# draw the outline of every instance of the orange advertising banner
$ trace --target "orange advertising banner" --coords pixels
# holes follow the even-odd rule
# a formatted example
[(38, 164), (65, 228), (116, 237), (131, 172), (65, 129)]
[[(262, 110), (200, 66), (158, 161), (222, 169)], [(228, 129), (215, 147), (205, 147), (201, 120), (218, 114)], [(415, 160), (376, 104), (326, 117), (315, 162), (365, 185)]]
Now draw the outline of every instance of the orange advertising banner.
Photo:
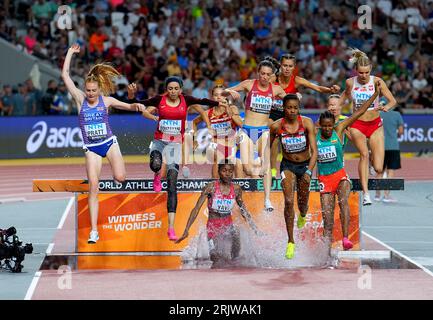
[[(153, 193), (137, 193), (99, 194), (99, 212), (98, 221), (99, 241), (95, 244), (87, 244), (90, 228), (90, 217), (88, 207), (88, 194), (78, 195), (78, 213), (77, 252), (161, 252), (182, 251), (188, 244), (188, 239), (177, 245), (167, 238), (168, 218), (166, 205), (167, 201), (166, 192), (157, 194)], [(260, 229), (266, 233), (270, 234), (277, 228), (285, 229), (284, 216), (284, 201), (282, 192), (271, 192), (271, 200), (275, 208), (272, 213), (263, 213), (264, 192), (244, 192), (243, 196), (245, 204)], [(323, 226), (319, 192), (310, 192), (309, 209), (306, 224), (302, 231), (301, 240), (312, 241), (323, 234)], [(188, 218), (200, 195), (200, 192), (178, 193), (178, 204), (175, 222), (175, 230), (178, 237), (182, 234), (186, 225)], [(359, 197), (358, 192), (352, 192), (349, 197), (350, 215), (349, 238), (354, 244), (353, 250), (360, 250), (359, 209)], [(199, 226), (207, 224), (207, 203), (205, 202), (195, 222), (189, 232), (189, 240), (198, 234)], [(342, 233), (338, 204), (336, 205), (334, 222), (334, 247), (341, 247)], [(235, 209), (233, 214), (235, 223), (245, 223), (243, 219), (239, 219), (240, 214), (238, 209)], [(294, 211), (298, 214), (296, 201)], [(261, 219), (262, 215), (267, 215), (265, 219)], [(295, 225), (295, 234), (298, 232)]]

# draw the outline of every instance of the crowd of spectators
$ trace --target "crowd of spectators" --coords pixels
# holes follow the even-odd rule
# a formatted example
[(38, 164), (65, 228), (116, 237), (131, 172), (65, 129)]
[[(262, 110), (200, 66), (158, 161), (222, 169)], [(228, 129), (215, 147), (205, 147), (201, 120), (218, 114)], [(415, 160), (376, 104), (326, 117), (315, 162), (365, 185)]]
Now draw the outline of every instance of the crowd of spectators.
[[(138, 98), (145, 98), (163, 91), (163, 80), (170, 75), (181, 75), (184, 80), (184, 93), (202, 97), (207, 96), (211, 87), (216, 84), (231, 86), (243, 80), (256, 77), (256, 65), (265, 56), (272, 56), (278, 59), (284, 52), (297, 55), (299, 75), (311, 81), (325, 85), (338, 84), (344, 88), (346, 78), (354, 75), (352, 67), (348, 61), (348, 47), (355, 47), (367, 53), (374, 63), (373, 74), (383, 77), (401, 106), (405, 108), (433, 108), (433, 62), (430, 58), (433, 51), (433, 0), (328, 1), (322, 0), (243, 0), (237, 1), (213, 0), (171, 1), (85, 0), (74, 1), (20, 0), (5, 1), (0, 9), (0, 37), (12, 43), (20, 50), (49, 61), (61, 69), (67, 48), (74, 43), (79, 43), (82, 49), (77, 58), (72, 61), (71, 72), (78, 79), (83, 78), (92, 64), (101, 61), (111, 61), (123, 76), (118, 80), (116, 97), (126, 100), (126, 85), (134, 81), (138, 86)], [(2, 115), (37, 114), (72, 114), (76, 112), (62, 83), (51, 83), (46, 92), (39, 92), (27, 81), (13, 88), (5, 84), (0, 87), (0, 111)], [(303, 107), (307, 109), (323, 109), (326, 96), (303, 90)], [(357, 8), (366, 3), (372, 8), (373, 28), (359, 29)], [(60, 30), (56, 23), (59, 17), (58, 7), (61, 3), (71, 7), (72, 30)], [(44, 98), (51, 95), (50, 106), (44, 105)]]

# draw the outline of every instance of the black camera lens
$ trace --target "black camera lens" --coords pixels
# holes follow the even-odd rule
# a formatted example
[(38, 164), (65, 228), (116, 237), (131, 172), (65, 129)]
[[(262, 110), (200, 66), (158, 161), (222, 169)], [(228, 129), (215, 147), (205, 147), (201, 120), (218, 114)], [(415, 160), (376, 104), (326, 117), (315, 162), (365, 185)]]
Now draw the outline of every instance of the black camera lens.
[(24, 252), (27, 254), (31, 254), (33, 252), (33, 248), (32, 243), (28, 244), (30, 243), (26, 243), (26, 245), (24, 247)]
[(6, 232), (6, 236), (9, 237), (16, 234), (16, 232), (17, 232), (15, 227), (11, 227), (7, 229)]

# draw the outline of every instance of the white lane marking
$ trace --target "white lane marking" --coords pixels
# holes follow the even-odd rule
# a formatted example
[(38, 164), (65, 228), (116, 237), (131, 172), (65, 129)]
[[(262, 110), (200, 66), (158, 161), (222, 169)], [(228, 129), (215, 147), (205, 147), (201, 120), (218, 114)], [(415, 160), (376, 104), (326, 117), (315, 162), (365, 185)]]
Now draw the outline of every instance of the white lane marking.
[(10, 184), (8, 185), (0, 185), (0, 192), (3, 191), (7, 192), (10, 191), (10, 192), (18, 190), (19, 191), (27, 191), (32, 190), (32, 187), (28, 184), (24, 184), (21, 186), (19, 186)]
[[(24, 300), (31, 300), (32, 297), (36, 288), (38, 282), (43, 272), (37, 271), (34, 276), (25, 296)], [(63, 225), (67, 215), (73, 203), (74, 198), (70, 196), (70, 200), (64, 212), (61, 220), (57, 228), (55, 229), (60, 229)], [(54, 243), (50, 243), (47, 248), (46, 250), (46, 254), (51, 254), (52, 251), (54, 246)], [(42, 230), (53, 229), (55, 228), (22, 228), (19, 230)]]
[[(17, 193), (14, 193), (2, 195), (6, 197), (11, 197), (19, 195), (20, 196), (25, 196), (38, 195), (43, 193), (41, 192), (26, 192), (22, 193), (21, 192)], [(54, 194), (59, 193), (61, 192), (52, 192)]]
[(391, 257), (391, 252), (388, 250), (362, 250), (360, 251), (338, 251), (338, 255), (337, 253), (338, 258), (356, 258), (375, 259), (390, 259)]
[(433, 226), (365, 226), (366, 229), (433, 229)]
[(62, 197), (59, 195), (55, 195), (54, 198), (51, 194), (51, 196), (47, 196), (47, 198), (42, 197), (39, 199), (26, 199), (26, 202), (33, 202), (44, 201), (59, 200), (70, 199), (70, 197), (68, 196)]
[(32, 297), (36, 288), (38, 282), (43, 272), (37, 271), (34, 276), (29, 288), (28, 289), (26, 294), (24, 300), (31, 300)]
[(62, 229), (63, 226), (69, 212), (71, 208), (74, 203), (75, 198), (71, 196), (68, 204), (65, 210), (57, 227), (57, 229)]
[(363, 234), (367, 236), (373, 240), (377, 242), (381, 245), (392, 251), (404, 259), (415, 265), (421, 269), (429, 275), (433, 277), (433, 272), (426, 268), (422, 265), (418, 263), (412, 259), (406, 256), (400, 252), (388, 245), (374, 237), (364, 231), (362, 231)]
[(19, 228), (19, 231), (26, 231), (33, 230), (37, 231), (50, 230), (55, 230), (58, 228), (48, 227), (42, 228), (38, 228), (34, 227), (36, 228)]
[(24, 202), (26, 199), (22, 197), (18, 197), (20, 198), (2, 198), (0, 199), (0, 203), (4, 203), (19, 202)]
[(54, 246), (54, 243), (50, 243), (48, 246), (47, 251), (46, 249), (46, 254), (49, 255), (51, 254)]
[(389, 243), (406, 244), (404, 243), (419, 244), (433, 244), (433, 241), (401, 241), (385, 240)]

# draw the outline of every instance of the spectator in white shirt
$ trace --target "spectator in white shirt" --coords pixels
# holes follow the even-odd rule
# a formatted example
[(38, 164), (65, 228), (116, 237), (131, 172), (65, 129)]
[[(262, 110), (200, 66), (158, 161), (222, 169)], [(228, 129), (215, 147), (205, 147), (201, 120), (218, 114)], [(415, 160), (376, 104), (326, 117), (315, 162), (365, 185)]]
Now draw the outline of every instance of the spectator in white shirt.
[(392, 8), (392, 2), (389, 0), (379, 0), (377, 4), (377, 8), (385, 15), (388, 17), (391, 16)]
[(412, 84), (413, 88), (419, 91), (425, 88), (428, 84), (427, 80), (424, 78), (424, 74), (422, 72), (418, 72), (417, 77), (417, 78), (412, 81)]
[(338, 79), (338, 77), (340, 73), (340, 69), (338, 66), (337, 61), (333, 60), (332, 63), (328, 63), (328, 65), (327, 65), (324, 73), (322, 78), (323, 82), (328, 82), (331, 80), (333, 82)]
[(406, 22), (407, 13), (405, 8), (403, 4), (399, 2), (396, 7), (396, 8), (391, 11), (392, 25), (392, 27), (391, 31), (394, 32), (400, 32), (402, 27), (403, 27)]
[(143, 41), (139, 34), (139, 32), (138, 30), (134, 30), (131, 35), (126, 38), (126, 44), (127, 46), (132, 45), (134, 45), (138, 47), (142, 47), (143, 43)]
[(415, 1), (410, 1), (408, 6), (406, 9), (406, 13), (407, 17), (406, 18), (408, 25), (411, 25), (417, 27), (421, 27), (423, 24), (423, 20), (424, 20), (417, 5)]
[(126, 39), (130, 37), (134, 30), (133, 26), (129, 19), (129, 15), (128, 14), (124, 14), (123, 21), (122, 23), (118, 25), (119, 31), (122, 36)]
[(139, 3), (133, 3), (131, 6), (131, 12), (128, 13), (130, 22), (133, 26), (136, 26), (140, 18), (143, 16), (140, 11), (141, 7)]
[(231, 36), (228, 42), (228, 46), (241, 58), (245, 58), (246, 57), (246, 53), (242, 50), (242, 42), (241, 37), (239, 31), (235, 31)]
[(159, 28), (157, 28), (155, 33), (151, 38), (151, 45), (158, 51), (159, 51), (164, 47), (166, 38), (162, 33), (161, 29)]
[(123, 50), (125, 49), (125, 45), (123, 37), (119, 32), (119, 28), (116, 26), (112, 26), (112, 32), (110, 36), (110, 43), (111, 41), (111, 40), (115, 40), (116, 42), (117, 47)]

